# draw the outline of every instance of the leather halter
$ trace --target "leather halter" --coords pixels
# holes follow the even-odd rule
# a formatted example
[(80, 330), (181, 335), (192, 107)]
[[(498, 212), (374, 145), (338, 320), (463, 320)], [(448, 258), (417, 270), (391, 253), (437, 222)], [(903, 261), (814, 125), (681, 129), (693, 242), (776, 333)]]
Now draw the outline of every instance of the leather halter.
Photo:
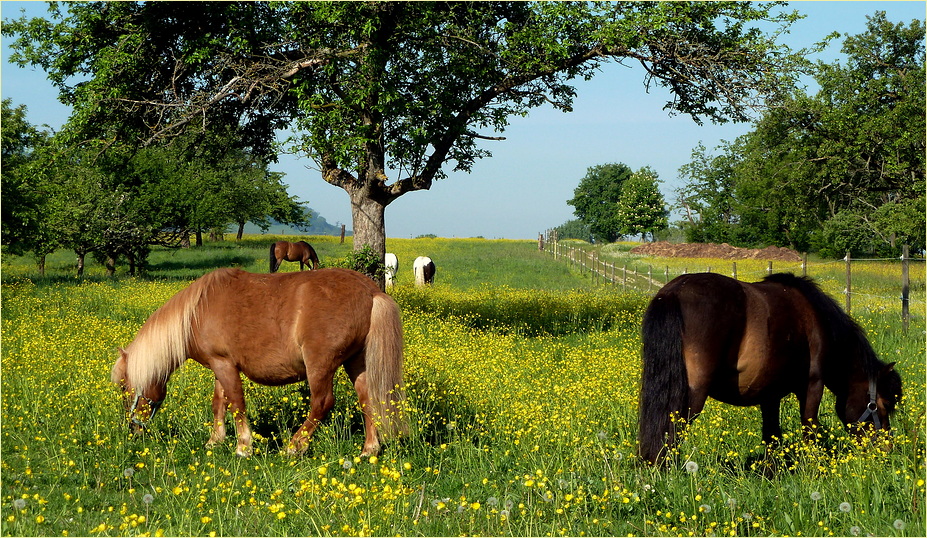
[[(159, 401), (155, 401), (140, 394), (136, 394), (133, 404), (129, 411), (131, 418), (131, 422), (142, 428), (145, 428), (147, 422), (153, 419), (160, 406), (163, 402), (163, 400)], [(150, 414), (146, 422), (137, 418), (135, 415), (139, 403), (143, 398), (148, 404), (150, 410)]]
[(871, 415), (872, 421), (876, 429), (881, 429), (881, 422), (877, 412), (878, 408), (876, 401), (876, 382), (875, 378), (869, 378), (869, 385), (868, 393), (869, 397), (869, 402), (864, 412), (856, 422), (861, 423), (867, 420)]

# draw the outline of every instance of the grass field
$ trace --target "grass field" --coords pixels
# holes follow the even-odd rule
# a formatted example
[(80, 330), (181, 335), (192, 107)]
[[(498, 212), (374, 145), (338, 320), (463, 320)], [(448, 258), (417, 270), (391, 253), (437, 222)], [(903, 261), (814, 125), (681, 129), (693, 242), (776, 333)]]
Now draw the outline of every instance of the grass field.
[[(393, 295), (402, 308), (406, 340), (406, 377), (413, 425), (410, 437), (368, 460), (357, 458), (363, 439), (361, 417), (352, 388), (343, 373), (336, 379), (336, 409), (315, 436), (307, 456), (287, 458), (281, 448), (308, 413), (308, 391), (301, 385), (268, 388), (245, 382), (249, 416), (257, 434), (254, 457), (236, 458), (233, 440), (209, 450), (211, 372), (190, 362), (173, 375), (165, 405), (146, 436), (130, 440), (109, 372), (117, 346), (128, 344), (148, 315), (191, 280), (215, 267), (234, 266), (266, 273), (268, 236), (253, 236), (240, 243), (220, 243), (186, 251), (154, 251), (147, 278), (104, 278), (102, 268), (91, 264), (84, 281), (75, 280), (73, 255), (62, 252), (49, 257), (46, 278), (38, 277), (32, 259), (4, 256), (2, 268), (2, 356), (0, 532), (15, 536), (196, 535), (208, 536), (405, 535), (593, 536), (646, 535), (710, 536), (825, 535), (925, 536), (925, 327), (922, 266), (915, 280), (912, 327), (903, 334), (889, 280), (898, 272), (893, 264), (873, 265), (855, 283), (861, 294), (853, 312), (883, 360), (898, 361), (906, 395), (894, 419), (894, 449), (887, 454), (849, 438), (833, 412), (834, 399), (828, 392), (822, 407), (823, 439), (811, 446), (800, 441), (795, 397), (783, 400), (784, 443), (764, 460), (758, 410), (708, 403), (667, 469), (655, 470), (634, 460), (638, 384), (640, 373), (640, 320), (649, 296), (592, 284), (590, 276), (537, 250), (536, 242), (453, 239), (388, 240), (388, 249), (399, 256), (401, 270)], [(436, 286), (423, 291), (412, 287), (411, 262), (418, 255), (430, 255), (437, 264)], [(311, 237), (324, 264), (346, 257), (351, 247), (332, 237)], [(817, 272), (828, 291), (839, 298), (839, 264), (832, 273)], [(660, 266), (675, 262), (636, 260)]]

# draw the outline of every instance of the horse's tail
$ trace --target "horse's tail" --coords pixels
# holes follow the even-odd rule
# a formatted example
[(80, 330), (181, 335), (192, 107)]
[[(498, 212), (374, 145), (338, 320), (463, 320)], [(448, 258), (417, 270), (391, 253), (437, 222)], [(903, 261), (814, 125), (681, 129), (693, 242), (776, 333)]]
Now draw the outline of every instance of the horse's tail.
[(373, 416), (380, 423), (378, 429), (383, 440), (406, 435), (409, 428), (404, 407), (405, 393), (403, 383), (403, 333), (398, 305), (389, 295), (379, 293), (373, 297), (369, 331), (367, 335), (365, 356), (369, 398)]
[(269, 273), (274, 273), (278, 270), (279, 264), (276, 255), (276, 243), (272, 243), (270, 246), (269, 255)]
[(659, 295), (652, 300), (644, 316), (642, 329), (643, 347), (643, 370), (639, 404), (639, 418), (638, 453), (640, 457), (652, 463), (656, 463), (665, 456), (665, 446), (672, 446), (675, 441), (678, 421), (688, 419), (689, 391), (686, 367), (683, 355), (682, 337), (684, 324), (678, 296), (674, 294)]

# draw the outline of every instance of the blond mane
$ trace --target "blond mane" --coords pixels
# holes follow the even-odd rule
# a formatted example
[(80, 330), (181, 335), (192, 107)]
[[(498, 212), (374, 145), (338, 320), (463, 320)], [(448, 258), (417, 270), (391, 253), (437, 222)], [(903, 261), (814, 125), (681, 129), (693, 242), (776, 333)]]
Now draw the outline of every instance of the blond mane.
[(234, 270), (222, 269), (206, 274), (176, 294), (150, 316), (140, 329), (136, 337), (125, 350), (127, 360), (126, 369), (126, 376), (131, 386), (137, 390), (144, 390), (156, 382), (164, 382), (188, 357), (188, 350), (199, 306), (205, 299), (209, 290), (219, 282), (228, 280)]

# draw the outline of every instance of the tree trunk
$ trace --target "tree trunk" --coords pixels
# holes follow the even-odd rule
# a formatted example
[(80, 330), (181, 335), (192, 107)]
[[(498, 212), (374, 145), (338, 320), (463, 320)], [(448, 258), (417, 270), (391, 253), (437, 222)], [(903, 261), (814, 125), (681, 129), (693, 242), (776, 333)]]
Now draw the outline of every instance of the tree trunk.
[[(380, 260), (384, 260), (386, 251), (385, 242), (386, 237), (385, 230), (385, 204), (371, 198), (365, 188), (350, 193), (352, 209), (353, 235), (353, 245), (355, 251), (361, 250), (366, 245), (377, 254)], [(385, 280), (381, 274), (377, 281), (381, 289), (385, 291)]]
[(106, 275), (109, 277), (115, 277), (117, 254), (115, 253), (107, 253), (104, 264), (106, 269)]
[(85, 266), (85, 258), (86, 254), (83, 252), (77, 252), (77, 278), (82, 278), (84, 274)]
[(37, 267), (41, 276), (43, 277), (45, 276), (46, 258), (46, 254), (37, 255)]
[(243, 233), (245, 225), (245, 221), (244, 223), (243, 221), (238, 223), (238, 230), (236, 238), (236, 240), (240, 242), (241, 241), (243, 237)]

